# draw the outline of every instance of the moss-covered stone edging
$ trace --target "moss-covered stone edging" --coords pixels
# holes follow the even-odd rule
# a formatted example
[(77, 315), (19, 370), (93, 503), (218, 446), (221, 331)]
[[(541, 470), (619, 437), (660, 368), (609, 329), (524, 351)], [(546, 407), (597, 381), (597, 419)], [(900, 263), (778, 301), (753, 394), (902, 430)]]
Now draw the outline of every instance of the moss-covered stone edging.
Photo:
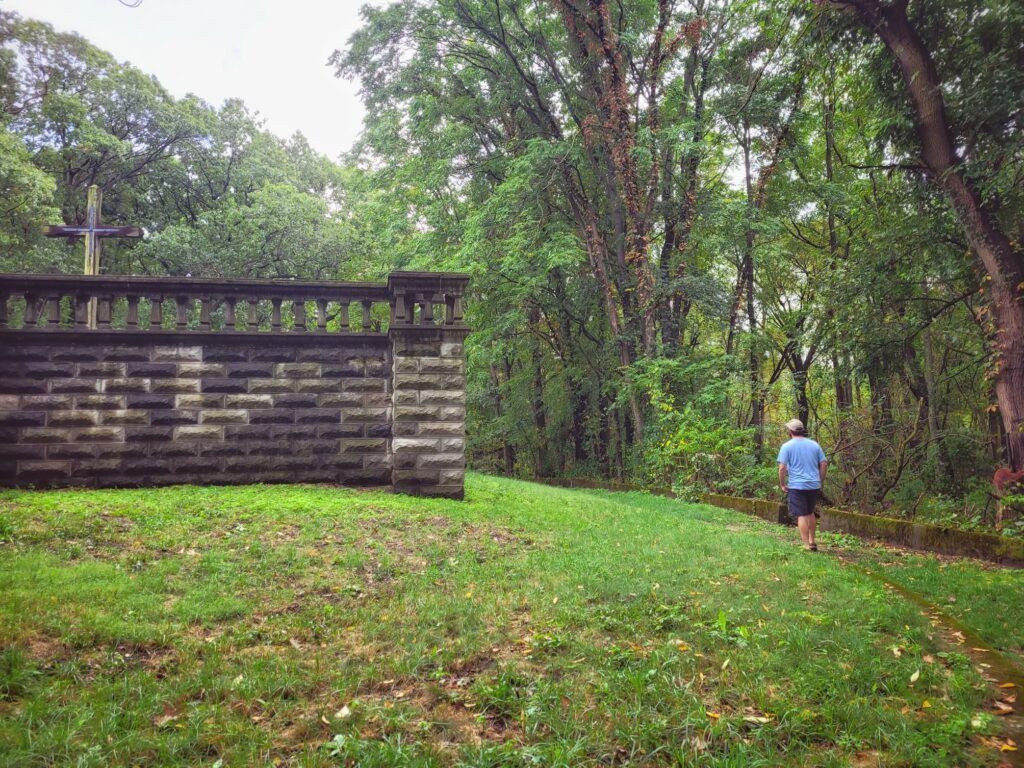
[[(819, 528), (824, 531), (848, 533), (859, 537), (877, 539), (909, 548), (949, 555), (972, 557), (1017, 567), (1024, 567), (1024, 540), (1006, 538), (996, 535), (851, 512), (829, 507), (820, 507)], [(750, 514), (772, 522), (790, 522), (785, 503), (712, 494), (704, 494), (704, 503)]]

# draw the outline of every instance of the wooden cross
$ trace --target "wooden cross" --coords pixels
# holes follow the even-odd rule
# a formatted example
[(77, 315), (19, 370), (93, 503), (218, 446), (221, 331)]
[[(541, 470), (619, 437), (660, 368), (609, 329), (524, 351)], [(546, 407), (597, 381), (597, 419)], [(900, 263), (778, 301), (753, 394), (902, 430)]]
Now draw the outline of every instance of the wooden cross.
[[(71, 241), (83, 236), (85, 244), (84, 275), (98, 275), (100, 270), (100, 259), (102, 238), (112, 237), (137, 239), (143, 237), (143, 231), (140, 227), (129, 226), (121, 227), (104, 225), (101, 220), (102, 194), (98, 186), (92, 185), (88, 189), (86, 221), (84, 225), (54, 225), (43, 228), (46, 237), (65, 237)], [(88, 318), (88, 327), (96, 328), (96, 301), (94, 297), (89, 303)]]

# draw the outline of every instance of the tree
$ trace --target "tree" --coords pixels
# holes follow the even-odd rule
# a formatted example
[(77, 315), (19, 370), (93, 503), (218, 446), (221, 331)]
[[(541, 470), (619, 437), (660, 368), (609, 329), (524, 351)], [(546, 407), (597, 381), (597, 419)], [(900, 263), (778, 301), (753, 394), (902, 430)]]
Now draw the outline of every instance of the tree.
[(21, 140), (4, 129), (0, 129), (0, 264), (5, 271), (12, 271), (30, 266), (39, 271), (47, 271), (46, 260), (26, 259), (26, 252), (32, 251), (36, 256), (40, 255), (37, 249), (41, 240), (41, 223), (50, 220), (56, 221), (58, 212), (53, 203), (55, 185), (51, 177), (32, 164), (30, 153)]
[[(1024, 252), (1011, 243), (965, 170), (964, 161), (954, 139), (956, 132), (948, 116), (943, 91), (944, 83), (935, 64), (932, 52), (908, 16), (908, 0), (896, 0), (888, 5), (875, 0), (827, 0), (829, 5), (852, 13), (883, 42), (898, 66), (913, 109), (921, 159), (931, 178), (947, 195), (970, 245), (987, 274), (989, 292), (994, 310), (996, 333), (996, 394), (1007, 438), (1009, 465), (1016, 470), (1024, 468)], [(1019, 25), (1023, 17), (1018, 12), (1015, 18)]]

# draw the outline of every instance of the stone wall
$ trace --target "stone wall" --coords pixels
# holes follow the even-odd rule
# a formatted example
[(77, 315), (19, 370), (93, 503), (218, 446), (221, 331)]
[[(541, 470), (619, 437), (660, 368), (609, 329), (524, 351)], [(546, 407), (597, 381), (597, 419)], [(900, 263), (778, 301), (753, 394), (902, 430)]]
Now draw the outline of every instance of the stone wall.
[(405, 493), (463, 497), (465, 397), (463, 298), (467, 275), (396, 271), (385, 284), (48, 275), (0, 275), (0, 486), (147, 486), (188, 483), (314, 482), (392, 487)]
[(322, 482), (362, 485), (391, 485), (391, 369), (388, 337), (382, 333), (270, 339), (267, 334), (239, 334), (198, 343), (192, 334), (82, 334), (56, 332), (30, 341), (3, 338), (0, 359), (0, 482), (6, 485), (150, 486), (175, 483)]
[(456, 330), (412, 328), (392, 331), (393, 387), (394, 412), (392, 445), (395, 489), (402, 492), (414, 492), (424, 487), (432, 489), (432, 494), (462, 499), (465, 462), (465, 378), (463, 344), (465, 332)]

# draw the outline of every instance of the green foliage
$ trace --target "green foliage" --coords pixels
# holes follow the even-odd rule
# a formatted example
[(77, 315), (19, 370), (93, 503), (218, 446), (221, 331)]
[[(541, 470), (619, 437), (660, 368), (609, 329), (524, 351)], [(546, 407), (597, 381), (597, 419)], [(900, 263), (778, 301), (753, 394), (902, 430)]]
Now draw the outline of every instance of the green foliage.
[(698, 500), (702, 493), (709, 491), (746, 495), (762, 495), (774, 485), (773, 470), (757, 466), (750, 453), (750, 429), (731, 425), (723, 407), (734, 384), (729, 375), (730, 361), (714, 357), (700, 361), (664, 360), (642, 361), (631, 370), (632, 384), (649, 400), (653, 416), (648, 437), (641, 459), (645, 479), (652, 484), (670, 487), (684, 498)]
[[(0, 269), (13, 272), (27, 264), (35, 266), (38, 257), (26, 256), (27, 252), (37, 253), (42, 238), (39, 222), (57, 216), (57, 211), (53, 203), (55, 185), (51, 177), (33, 164), (29, 150), (21, 139), (0, 125), (0, 215)], [(37, 267), (35, 271), (48, 271)]]

